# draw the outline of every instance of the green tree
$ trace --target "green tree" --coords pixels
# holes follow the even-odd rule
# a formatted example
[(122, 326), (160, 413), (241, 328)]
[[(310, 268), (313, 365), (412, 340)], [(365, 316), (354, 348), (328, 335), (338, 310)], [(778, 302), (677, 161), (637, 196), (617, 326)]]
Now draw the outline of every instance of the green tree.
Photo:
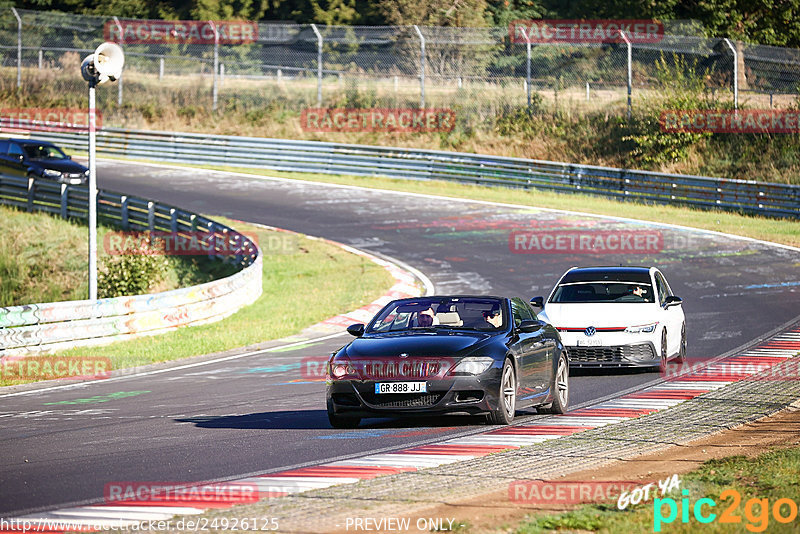
[(501, 26), (506, 26), (511, 22), (515, 20), (527, 20), (545, 18), (549, 16), (548, 11), (540, 0), (491, 0), (488, 4), (487, 11), (491, 19), (492, 25)]
[(358, 21), (359, 15), (356, 6), (356, 0), (311, 0), (312, 9), (313, 9), (315, 22), (326, 25), (348, 25), (353, 24)]
[(700, 0), (689, 12), (691, 16), (700, 20), (707, 29), (707, 35), (718, 37), (727, 37), (739, 40), (771, 45), (796, 47), (800, 46), (800, 0)]
[(415, 24), (429, 26), (480, 27), (486, 27), (491, 21), (491, 14), (487, 9), (486, 0), (453, 0), (443, 3), (439, 0), (397, 0), (390, 2), (379, 3), (379, 10), (387, 24), (404, 26)]

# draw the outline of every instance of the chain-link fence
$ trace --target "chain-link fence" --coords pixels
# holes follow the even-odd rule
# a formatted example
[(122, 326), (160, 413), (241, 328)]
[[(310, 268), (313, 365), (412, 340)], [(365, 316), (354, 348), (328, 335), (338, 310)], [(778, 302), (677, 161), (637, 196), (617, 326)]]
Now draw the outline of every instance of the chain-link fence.
[(147, 119), (167, 108), (186, 119), (202, 109), (235, 110), (256, 115), (280, 109), (298, 112), (309, 107), (343, 108), (446, 108), (455, 110), (459, 121), (475, 126), (503, 113), (528, 107), (548, 107), (574, 113), (596, 112), (623, 115), (650, 97), (657, 97), (666, 85), (683, 82), (700, 90), (711, 99), (761, 108), (784, 108), (796, 102), (800, 80), (800, 50), (743, 44), (726, 40), (666, 34), (656, 42), (570, 43), (525, 43), (510, 39), (508, 28), (370, 27), (323, 26), (258, 22), (253, 37), (232, 45), (217, 37), (194, 40), (140, 38), (144, 34), (127, 31), (135, 21), (49, 12), (0, 9), (0, 90), (9, 95), (18, 87), (22, 94), (65, 107), (85, 107), (86, 85), (79, 73), (80, 61), (111, 35), (123, 46), (127, 58), (122, 82), (98, 92), (98, 105), (104, 112), (103, 126), (136, 127), (136, 117)]

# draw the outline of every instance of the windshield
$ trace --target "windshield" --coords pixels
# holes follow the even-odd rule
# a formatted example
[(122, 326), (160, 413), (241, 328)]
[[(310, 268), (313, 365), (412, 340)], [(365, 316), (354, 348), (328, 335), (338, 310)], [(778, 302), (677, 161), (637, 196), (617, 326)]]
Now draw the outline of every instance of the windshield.
[(67, 157), (61, 149), (52, 145), (43, 145), (28, 144), (23, 145), (25, 152), (29, 159), (67, 159)]
[(558, 286), (550, 300), (553, 303), (614, 303), (618, 302), (631, 303), (654, 303), (654, 295), (652, 286), (647, 283), (632, 281), (595, 281), (591, 282), (578, 282), (562, 284)]
[(505, 316), (501, 299), (495, 298), (460, 297), (425, 297), (419, 299), (395, 301), (385, 308), (372, 322), (366, 333), (376, 333), (434, 329), (463, 329), (487, 331), (499, 330), (505, 325)]

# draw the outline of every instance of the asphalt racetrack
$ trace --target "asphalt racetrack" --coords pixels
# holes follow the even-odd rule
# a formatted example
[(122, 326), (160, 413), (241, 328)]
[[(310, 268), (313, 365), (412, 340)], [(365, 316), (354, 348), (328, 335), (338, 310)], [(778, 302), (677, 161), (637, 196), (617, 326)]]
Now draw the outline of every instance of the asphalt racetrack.
[[(704, 233), (519, 207), (509, 207), (295, 181), (249, 178), (232, 174), (100, 161), (98, 174), (100, 188), (156, 199), (211, 216), (220, 215), (319, 236), (398, 259), (422, 271), (435, 285), (437, 294), (476, 293), (530, 297), (547, 294), (564, 270), (573, 265), (657, 265), (665, 274), (676, 294), (684, 298), (690, 362), (715, 357), (758, 337), (799, 314), (800, 253), (756, 242)], [(124, 481), (207, 481), (280, 470), (370, 451), (388, 450), (485, 429), (473, 419), (462, 417), (410, 420), (369, 419), (359, 429), (346, 431), (330, 429), (325, 413), (324, 382), (304, 380), (299, 366), (304, 357), (324, 357), (350, 339), (345, 333), (313, 344), (249, 354), (217, 362), (95, 382), (89, 384), (0, 397), (0, 518), (75, 504), (102, 501), (105, 483)], [(512, 231), (551, 230), (598, 232), (642, 231), (660, 237), (658, 250), (637, 254), (521, 253), (508, 238)], [(648, 383), (659, 376), (637, 370), (573, 374), (570, 404), (575, 405)], [(265, 263), (273, 252), (265, 248)]]

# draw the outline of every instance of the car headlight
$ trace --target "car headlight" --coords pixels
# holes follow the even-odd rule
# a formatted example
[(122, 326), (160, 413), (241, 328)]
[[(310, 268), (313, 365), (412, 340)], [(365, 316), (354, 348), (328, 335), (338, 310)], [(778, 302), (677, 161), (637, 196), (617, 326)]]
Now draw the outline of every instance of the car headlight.
[(627, 327), (624, 332), (631, 333), (650, 333), (654, 332), (656, 327), (657, 327), (658, 323), (653, 323), (651, 324), (643, 325)]
[(51, 169), (44, 169), (43, 171), (43, 175), (44, 177), (53, 178), (60, 178), (62, 174), (60, 171)]
[(481, 374), (490, 368), (494, 362), (494, 359), (490, 357), (465, 357), (450, 369), (450, 374), (457, 375), (477, 375)]
[(329, 375), (336, 380), (349, 379), (358, 378), (355, 367), (349, 362), (343, 361), (335, 361), (330, 364)]

